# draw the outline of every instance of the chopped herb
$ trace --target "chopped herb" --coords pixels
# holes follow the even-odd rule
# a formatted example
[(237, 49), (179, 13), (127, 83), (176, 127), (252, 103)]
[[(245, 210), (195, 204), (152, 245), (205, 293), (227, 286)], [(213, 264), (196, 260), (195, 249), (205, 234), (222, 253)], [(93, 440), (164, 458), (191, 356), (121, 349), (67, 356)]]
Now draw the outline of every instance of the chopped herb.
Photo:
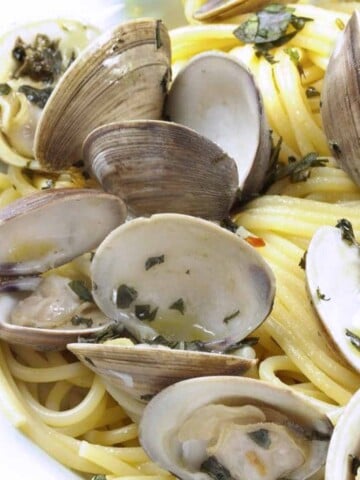
[(150, 257), (146, 260), (145, 265), (145, 269), (146, 271), (157, 265), (164, 263), (165, 259), (165, 257), (163, 253), (162, 255), (158, 256)]
[(349, 337), (351, 343), (356, 349), (360, 351), (360, 336), (357, 335), (351, 331), (347, 329), (345, 331), (346, 336)]
[(71, 318), (71, 324), (75, 326), (86, 325), (87, 328), (90, 328), (93, 324), (93, 320), (90, 318), (82, 317), (78, 315), (75, 315), (75, 316)]
[(141, 320), (145, 321), (145, 320), (149, 321), (153, 321), (155, 318), (158, 310), (158, 306), (152, 310), (151, 311), (151, 307), (148, 303), (144, 305), (135, 305), (135, 314), (138, 319)]
[(190, 275), (190, 269), (188, 269), (188, 271), (187, 269), (185, 273), (188, 275)]
[(13, 78), (29, 77), (33, 80), (51, 83), (62, 73), (62, 56), (58, 46), (59, 40), (51, 41), (46, 35), (38, 34), (35, 38), (33, 44), (26, 44), (19, 36), (12, 51), (12, 56), (17, 63), (16, 68), (13, 74)]
[(154, 394), (143, 394), (145, 395), (141, 395), (140, 399), (144, 401), (149, 401), (156, 395)]
[(12, 90), (10, 86), (6, 83), (1, 83), (0, 86), (0, 96), (4, 96), (8, 95), (11, 91)]
[(246, 434), (259, 446), (264, 449), (269, 449), (271, 442), (269, 431), (265, 429), (262, 428), (260, 429)]
[[(93, 252), (90, 252), (90, 259), (89, 259), (91, 263), (93, 260), (95, 255), (95, 251), (91, 251)], [(96, 286), (95, 290), (97, 288)]]
[(228, 316), (226, 316), (223, 320), (224, 323), (227, 324), (240, 313), (240, 310), (238, 310)]
[(100, 332), (99, 332), (94, 335), (86, 337), (79, 337), (78, 341), (81, 343), (102, 343), (108, 340), (123, 337), (125, 336), (124, 327), (118, 322), (115, 321), (104, 327)]
[(156, 20), (156, 47), (157, 49), (161, 48), (162, 44), (161, 35), (161, 25), (162, 21), (160, 20)]
[(299, 265), (304, 271), (306, 267), (306, 260), (307, 252), (306, 250), (300, 260)]
[(118, 308), (128, 308), (138, 296), (138, 292), (132, 287), (127, 286), (126, 284), (123, 284), (118, 287), (116, 294), (116, 304)]
[(23, 93), (30, 102), (42, 109), (45, 105), (47, 101), (53, 90), (52, 88), (48, 87), (43, 89), (39, 89), (28, 85), (23, 85), (19, 87), (18, 92)]
[(305, 23), (313, 20), (305, 17), (298, 17), (293, 14), (294, 9), (280, 4), (273, 4), (266, 7), (262, 10), (253, 14), (233, 32), (238, 39), (245, 43), (253, 43), (255, 51), (257, 56), (263, 56), (271, 63), (275, 63), (274, 57), (268, 52), (273, 48), (282, 46), (288, 42), (304, 27)]
[(339, 18), (336, 18), (335, 22), (337, 27), (340, 29), (338, 30), (343, 30), (345, 29), (345, 25), (343, 21)]
[(349, 454), (350, 466), (350, 470), (351, 474), (356, 475), (357, 475), (358, 471), (358, 470), (360, 467), (360, 458), (354, 455)]
[(305, 76), (303, 68), (300, 62), (300, 57), (299, 52), (296, 48), (288, 47), (290, 48), (285, 48), (284, 51), (287, 55), (288, 54), (291, 60), (295, 65), (298, 71), (301, 76)]
[(292, 157), (288, 157), (288, 164), (283, 164), (279, 162), (271, 164), (271, 167), (268, 172), (265, 187), (266, 189), (272, 184), (277, 181), (284, 178), (289, 177), (290, 181), (293, 183), (305, 181), (310, 177), (311, 169), (315, 167), (325, 167), (328, 161), (326, 158), (319, 157), (315, 152), (311, 152), (303, 157), (302, 159), (298, 160)]
[(227, 354), (229, 354), (241, 348), (248, 346), (253, 346), (257, 344), (259, 340), (259, 337), (249, 337), (247, 338), (242, 340), (228, 346), (224, 349), (222, 353)]
[(92, 475), (91, 480), (106, 480), (106, 475), (100, 474), (98, 474), (93, 476)]
[(80, 299), (86, 302), (93, 302), (93, 298), (91, 293), (82, 280), (73, 280), (67, 285), (73, 290), (75, 294), (77, 294)]
[(93, 361), (89, 357), (85, 356), (84, 359), (91, 365), (95, 367), (95, 365)]
[[(171, 83), (172, 72), (170, 68), (168, 69), (167, 69), (162, 78), (160, 84), (162, 90), (164, 94), (167, 94), (169, 85), (170, 81)], [(170, 118), (166, 120), (170, 121)]]
[(320, 300), (325, 301), (329, 301), (330, 299), (329, 297), (325, 297), (327, 296), (321, 292), (319, 287), (318, 286), (316, 290), (317, 298)]
[(305, 93), (307, 98), (311, 98), (318, 97), (320, 96), (320, 92), (314, 87), (313, 86), (309, 86), (308, 88), (307, 86)]
[(350, 221), (346, 219), (341, 219), (336, 223), (336, 228), (338, 228), (341, 230), (342, 238), (345, 241), (350, 245), (358, 245), (355, 236), (352, 225)]
[(177, 300), (171, 305), (170, 305), (169, 309), (171, 310), (175, 310), (179, 311), (182, 315), (184, 315), (185, 307), (184, 300), (181, 298)]
[(234, 233), (237, 231), (238, 227), (238, 226), (229, 216), (221, 221), (220, 226)]
[(215, 456), (210, 456), (202, 463), (200, 467), (200, 471), (205, 473), (209, 475), (212, 479), (217, 480), (232, 480), (232, 478), (229, 470), (218, 461)]
[(337, 142), (330, 140), (329, 143), (330, 147), (335, 154), (335, 155), (339, 155), (341, 154), (341, 150)]

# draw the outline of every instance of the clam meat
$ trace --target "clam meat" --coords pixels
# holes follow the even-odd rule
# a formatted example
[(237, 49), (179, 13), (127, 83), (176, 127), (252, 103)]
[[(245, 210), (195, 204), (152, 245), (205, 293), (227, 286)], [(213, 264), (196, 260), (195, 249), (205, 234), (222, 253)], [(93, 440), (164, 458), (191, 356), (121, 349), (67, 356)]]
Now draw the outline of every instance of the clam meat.
[(347, 219), (341, 219), (336, 227), (328, 226), (322, 226), (316, 231), (311, 240), (306, 257), (306, 277), (308, 289), (313, 304), (324, 326), (336, 346), (346, 359), (356, 370), (360, 371), (360, 295), (358, 286), (359, 282), (360, 261), (359, 246), (354, 235), (351, 224)]
[(185, 380), (167, 388), (154, 397), (146, 407), (140, 425), (140, 442), (150, 458), (182, 480), (221, 478), (239, 480), (247, 479), (256, 480), (276, 480), (280, 479), (299, 480), (308, 479), (324, 465), (332, 429), (331, 424), (327, 417), (289, 389), (276, 387), (260, 380), (228, 376), (219, 376)]

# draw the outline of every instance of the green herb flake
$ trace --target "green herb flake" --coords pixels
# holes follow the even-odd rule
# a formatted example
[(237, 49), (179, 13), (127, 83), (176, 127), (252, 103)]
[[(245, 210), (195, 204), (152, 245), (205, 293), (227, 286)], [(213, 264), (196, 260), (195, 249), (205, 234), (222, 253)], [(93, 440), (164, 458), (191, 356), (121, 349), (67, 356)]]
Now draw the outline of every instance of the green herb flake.
[(239, 227), (230, 217), (227, 217), (221, 221), (220, 225), (221, 227), (226, 229), (235, 234)]
[(185, 307), (184, 300), (181, 298), (180, 298), (174, 302), (174, 303), (170, 305), (169, 309), (171, 310), (175, 310), (179, 311), (183, 316), (185, 311)]
[(241, 310), (238, 310), (229, 315), (224, 318), (223, 321), (226, 325), (227, 324), (233, 319), (239, 315), (240, 311)]
[(341, 219), (336, 223), (336, 228), (339, 228), (341, 231), (342, 239), (350, 245), (357, 245), (357, 240), (356, 242), (355, 236), (352, 225), (350, 221), (346, 219)]
[(306, 250), (300, 260), (299, 264), (298, 264), (304, 271), (306, 267), (306, 262), (307, 252)]
[(360, 458), (354, 455), (350, 454), (349, 456), (350, 464), (350, 471), (352, 475), (357, 475), (358, 471), (358, 470), (360, 467)]
[(290, 47), (289, 48), (285, 48), (284, 51), (290, 58), (290, 59), (294, 64), (296, 67), (298, 71), (301, 76), (305, 76), (303, 68), (300, 62), (300, 55), (298, 49)]
[(43, 109), (45, 105), (53, 90), (52, 88), (48, 87), (43, 89), (39, 89), (28, 85), (23, 85), (19, 87), (18, 92), (22, 93), (26, 96), (27, 100), (42, 109)]
[(134, 288), (129, 286), (125, 284), (121, 284), (118, 288), (116, 292), (116, 302), (115, 302), (118, 308), (129, 308), (131, 304), (135, 301), (138, 295), (138, 293)]
[(105, 327), (95, 334), (90, 336), (84, 337), (79, 336), (78, 341), (80, 343), (103, 343), (108, 340), (120, 338), (126, 336), (125, 334), (123, 325), (116, 321), (114, 321)]
[(93, 302), (93, 298), (91, 293), (90, 291), (82, 280), (72, 280), (68, 285), (78, 297), (82, 300), (86, 302)]
[(341, 153), (341, 149), (339, 145), (336, 141), (330, 140), (329, 141), (329, 145), (334, 154), (339, 156)]
[(106, 477), (107, 476), (102, 474), (98, 474), (93, 476), (92, 475), (91, 480), (107, 480)]
[(83, 317), (78, 315), (75, 315), (75, 316), (71, 318), (71, 321), (72, 325), (76, 326), (80, 326), (84, 325), (88, 328), (92, 327), (93, 323), (93, 320), (90, 318)]
[(230, 474), (229, 470), (218, 461), (215, 456), (210, 456), (202, 463), (200, 467), (200, 471), (205, 473), (209, 475), (212, 479), (217, 480), (232, 480), (231, 474)]
[(163, 253), (162, 255), (151, 257), (148, 258), (145, 263), (145, 269), (146, 271), (157, 265), (164, 263), (165, 259), (165, 255)]
[(347, 329), (345, 331), (346, 336), (349, 337), (351, 343), (356, 349), (360, 351), (360, 336), (357, 335), (351, 331)]
[(305, 181), (310, 177), (312, 168), (317, 167), (324, 167), (328, 163), (328, 159), (319, 156), (314, 152), (310, 152), (301, 159), (299, 160), (289, 156), (287, 165), (278, 161), (271, 164), (266, 179), (265, 188), (267, 188), (274, 183), (284, 178), (288, 177), (291, 183), (295, 183)]
[(293, 14), (294, 9), (280, 4), (267, 5), (263, 10), (253, 14), (233, 32), (236, 38), (245, 43), (253, 43), (255, 51), (257, 56), (263, 56), (271, 63), (276, 63), (273, 57), (268, 51), (274, 48), (282, 46), (290, 41), (305, 25), (309, 21), (313, 20), (305, 17), (298, 17)]
[(345, 25), (343, 21), (339, 18), (336, 18), (335, 23), (339, 30), (341, 30), (341, 31), (345, 29)]
[(149, 401), (156, 395), (154, 394), (144, 394), (142, 395), (141, 395), (140, 399), (144, 401)]
[(62, 72), (62, 56), (58, 46), (59, 40), (52, 41), (46, 35), (38, 34), (35, 38), (33, 44), (27, 44), (19, 37), (17, 38), (12, 52), (12, 56), (16, 63), (16, 67), (13, 73), (13, 77), (17, 79), (21, 77), (28, 77), (35, 81), (40, 81), (48, 83), (53, 83), (59, 76)]
[(316, 292), (317, 298), (322, 301), (329, 301), (330, 299), (329, 297), (325, 297), (327, 296), (323, 293), (321, 291), (319, 287), (317, 287)]
[(158, 309), (158, 307), (155, 308), (151, 310), (151, 306), (148, 304), (144, 304), (146, 305), (135, 305), (135, 314), (138, 319), (144, 321), (151, 321), (155, 320)]
[(259, 337), (247, 337), (247, 338), (237, 342), (233, 344), (228, 345), (223, 351), (224, 354), (230, 354), (239, 349), (245, 347), (250, 346), (255, 346), (259, 341)]
[(246, 434), (259, 446), (264, 449), (269, 449), (269, 448), (271, 444), (271, 439), (268, 430), (262, 428), (260, 429)]
[(6, 83), (1, 83), (0, 86), (0, 96), (5, 96), (9, 94), (10, 94), (11, 90), (12, 90), (10, 86)]
[(320, 93), (315, 87), (311, 86), (309, 86), (308, 88), (307, 86), (305, 93), (307, 98), (309, 98), (320, 97)]

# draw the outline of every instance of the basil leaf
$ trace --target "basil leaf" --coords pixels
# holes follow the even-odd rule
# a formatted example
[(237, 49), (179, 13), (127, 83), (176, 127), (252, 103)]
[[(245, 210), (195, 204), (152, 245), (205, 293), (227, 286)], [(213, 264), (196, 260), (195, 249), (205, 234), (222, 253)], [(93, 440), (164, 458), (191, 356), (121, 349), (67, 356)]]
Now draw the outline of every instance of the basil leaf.
[(148, 303), (144, 305), (135, 305), (135, 314), (138, 319), (143, 321), (147, 320), (148, 321), (153, 321), (155, 318), (158, 310), (158, 306), (152, 310), (151, 311), (151, 307)]
[(23, 93), (30, 102), (42, 109), (45, 105), (47, 101), (53, 90), (52, 88), (48, 87), (43, 89), (39, 89), (28, 85), (23, 85), (19, 87), (18, 92)]
[(246, 434), (259, 446), (264, 449), (269, 449), (269, 448), (271, 444), (271, 439), (268, 430), (262, 428), (260, 429)]
[(138, 296), (138, 292), (132, 287), (127, 286), (126, 284), (123, 284), (118, 287), (116, 294), (116, 304), (118, 308), (128, 308)]
[(165, 259), (165, 257), (163, 253), (162, 255), (151, 257), (148, 258), (145, 263), (145, 269), (146, 271), (157, 265), (164, 263)]
[(93, 302), (93, 298), (91, 293), (82, 280), (72, 280), (68, 285), (80, 299), (86, 302)]
[(228, 469), (224, 466), (217, 460), (215, 456), (211, 456), (202, 463), (200, 467), (200, 471), (208, 474), (212, 479), (217, 480), (232, 480), (232, 477)]
[(184, 315), (185, 307), (184, 300), (181, 298), (177, 299), (172, 305), (170, 305), (169, 309), (171, 310), (175, 310), (179, 311), (182, 315)]

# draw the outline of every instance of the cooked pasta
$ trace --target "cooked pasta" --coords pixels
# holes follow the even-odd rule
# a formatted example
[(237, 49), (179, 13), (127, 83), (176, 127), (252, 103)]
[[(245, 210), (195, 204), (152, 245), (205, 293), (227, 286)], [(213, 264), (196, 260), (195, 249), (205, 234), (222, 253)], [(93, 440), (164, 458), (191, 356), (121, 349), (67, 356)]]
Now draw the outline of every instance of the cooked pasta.
[[(320, 118), (320, 96), (324, 75), (334, 43), (349, 19), (353, 5), (328, 4), (328, 8), (304, 4), (294, 4), (295, 14), (313, 19), (284, 46), (273, 50), (274, 63), (256, 55), (252, 45), (243, 45), (232, 33), (243, 17), (228, 18), (226, 23), (201, 24), (193, 21), (193, 13), (203, 4), (203, 0), (184, 0), (184, 9), (190, 25), (171, 31), (174, 75), (195, 54), (210, 50), (223, 50), (246, 64), (255, 77), (262, 95), (266, 113), (275, 143), (282, 139), (280, 160), (286, 163), (289, 157), (300, 158), (313, 151), (326, 159), (326, 165), (312, 168), (306, 181), (296, 182), (287, 177), (273, 183), (265, 194), (245, 205), (233, 218), (236, 224), (262, 239), (265, 245), (257, 248), (274, 271), (277, 284), (275, 303), (270, 316), (252, 335), (260, 338), (255, 348), (259, 361), (258, 368), (250, 372), (252, 376), (293, 389), (313, 402), (335, 422), (343, 407), (360, 386), (360, 375), (353, 370), (334, 349), (311, 304), (306, 291), (304, 270), (299, 265), (314, 232), (322, 225), (334, 225), (341, 217), (351, 221), (356, 235), (360, 239), (360, 190), (330, 156)], [(68, 467), (87, 474), (104, 474), (107, 480), (126, 479), (142, 480), (165, 479), (172, 476), (151, 462), (139, 444), (137, 426), (106, 390), (101, 380), (67, 352), (39, 353), (24, 347), (12, 347), (1, 341), (0, 348), (0, 406), (16, 426), (52, 456)], [(97, 186), (76, 167), (57, 175), (19, 167), (13, 159), (7, 173), (0, 173), (0, 206), (5, 206), (17, 198), (48, 188)], [(71, 276), (80, 267), (79, 260), (58, 269), (59, 274)], [(306, 95), (310, 86), (317, 93), (313, 96)], [(295, 52), (298, 63), (293, 60), (288, 48)]]

